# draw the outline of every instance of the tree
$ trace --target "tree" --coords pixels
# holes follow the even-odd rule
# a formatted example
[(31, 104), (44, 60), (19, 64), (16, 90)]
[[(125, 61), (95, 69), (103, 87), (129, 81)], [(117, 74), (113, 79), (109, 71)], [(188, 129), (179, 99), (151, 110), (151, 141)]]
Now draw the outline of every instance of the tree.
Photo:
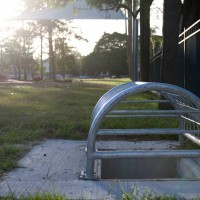
[(102, 37), (97, 43), (94, 49), (94, 52), (98, 55), (101, 60), (101, 66), (98, 66), (104, 71), (109, 71), (111, 75), (112, 74), (117, 75), (127, 75), (128, 71), (126, 51), (127, 46), (126, 45), (126, 35), (115, 32), (111, 34), (107, 33), (105, 33)]
[(184, 28), (188, 28), (190, 26), (198, 19), (199, 19), (200, 13), (200, 1), (198, 0), (184, 0), (183, 9), (183, 18), (182, 29)]
[(39, 9), (49, 8), (50, 7), (54, 8), (60, 6), (65, 6), (67, 3), (72, 2), (74, 1), (72, 0), (33, 0), (35, 1), (31, 0), (23, 0), (25, 4), (25, 10), (27, 11), (31, 11)]
[(150, 61), (150, 7), (153, 1), (154, 0), (140, 0), (140, 52), (141, 62), (140, 66), (141, 70), (141, 80), (147, 82), (149, 81)]
[[(150, 48), (150, 30), (149, 19), (150, 7), (153, 0), (141, 0), (141, 61), (142, 59), (141, 66), (141, 73), (142, 71), (141, 77), (143, 81), (148, 81), (149, 73)], [(119, 10), (117, 9), (123, 8), (127, 9), (132, 16), (135, 18), (139, 10), (135, 12), (132, 8), (132, 2), (136, 3), (138, 1), (136, 0), (86, 0), (87, 3), (91, 6), (106, 10), (110, 9), (114, 9)], [(24, 0), (30, 8), (38, 6), (41, 8), (52, 6), (62, 6), (69, 2), (71, 0), (51, 0), (47, 1), (37, 0), (33, 2), (34, 1), (28, 0)], [(131, 74), (130, 76), (132, 76), (131, 70), (129, 70)], [(131, 55), (129, 59), (130, 61), (132, 56)], [(131, 41), (132, 40), (132, 36), (130, 36)], [(132, 34), (130, 31), (128, 33)], [(131, 53), (131, 51), (128, 52)], [(131, 63), (131, 61), (128, 62)]]
[(156, 54), (162, 50), (163, 42), (163, 37), (161, 36), (155, 35), (151, 35), (151, 39), (150, 37), (151, 41), (151, 46), (150, 44), (151, 48), (151, 53), (150, 51), (151, 55), (151, 58)]
[(119, 76), (120, 75), (128, 75), (128, 67), (126, 51), (127, 46), (126, 45), (126, 35), (124, 34), (116, 33), (116, 32), (112, 34), (106, 33), (105, 33), (97, 43), (94, 49), (93, 53), (83, 59), (83, 72), (87, 72), (87, 74), (91, 74), (96, 75), (96, 73), (107, 72), (111, 73), (110, 74)]
[[(6, 38), (5, 37), (3, 41), (4, 45), (4, 51), (5, 56), (4, 57), (8, 63), (12, 66), (13, 69), (7, 72), (10, 73), (15, 72), (15, 78), (19, 79), (20, 81), (22, 78), (27, 81), (27, 72), (32, 73), (33, 56), (32, 49), (33, 40), (35, 36), (34, 33), (32, 23), (28, 22), (26, 23), (22, 23), (22, 26), (21, 26), (14, 30), (10, 29), (11, 35)], [(23, 72), (23, 77), (22, 75)]]
[(109, 52), (113, 50), (119, 50), (119, 49), (124, 51), (125, 49), (126, 51), (126, 35), (115, 32), (111, 34), (107, 33), (104, 33), (100, 40), (99, 40), (95, 46), (94, 51), (95, 52), (101, 53), (102, 52)]
[[(140, 10), (140, 19), (141, 17), (140, 26), (141, 33), (140, 40), (140, 47), (141, 67), (141, 80), (144, 81), (149, 81), (149, 74), (150, 54), (150, 19), (149, 21), (150, 15), (150, 7), (153, 1), (154, 0), (140, 0), (140, 9), (136, 11), (135, 12), (132, 8), (132, 0), (128, 0), (124, 1), (120, 0), (87, 0), (88, 4), (92, 6), (94, 6), (100, 9), (116, 9), (123, 8), (127, 9), (130, 14), (135, 18)], [(130, 77), (132, 77), (132, 74), (130, 74)], [(133, 2), (136, 3), (136, 1)]]
[[(3, 49), (1, 53), (3, 56), (1, 57), (1, 61), (4, 65), (6, 68), (3, 69), (4, 72), (9, 74), (13, 74), (14, 72), (14, 78), (21, 80), (24, 76), (24, 80), (27, 80), (27, 72), (32, 73), (34, 69), (33, 68), (35, 62), (32, 55), (30, 45), (28, 38), (28, 36), (24, 33), (28, 33), (24, 30), (20, 29), (16, 31), (19, 34), (15, 34), (4, 40)], [(21, 39), (21, 37), (24, 37), (24, 40)], [(22, 75), (23, 72), (23, 76)]]
[(24, 26), (15, 31), (15, 39), (19, 42), (21, 46), (20, 53), (20, 64), (23, 70), (24, 74), (24, 80), (27, 80), (27, 71), (32, 62), (33, 57), (32, 54), (32, 48), (33, 40), (35, 36), (34, 31), (34, 27), (32, 23), (28, 22), (28, 23), (22, 25)]
[(99, 58), (97, 54), (93, 52), (83, 58), (81, 64), (81, 72), (82, 74), (86, 74), (90, 76), (97, 76), (99, 72), (98, 65), (99, 60), (98, 62), (98, 60)]
[[(50, 71), (49, 75), (51, 80), (55, 80), (56, 73), (54, 55), (55, 50), (53, 45), (54, 43), (53, 39), (60, 34), (70, 35), (73, 34), (73, 31), (69, 29), (69, 22), (60, 20), (47, 20), (43, 21), (37, 21), (38, 27), (36, 30), (39, 34), (40, 32), (41, 44), (41, 74), (43, 77), (42, 60), (42, 52), (43, 44), (42, 46), (43, 39), (45, 34), (48, 34), (49, 52), (49, 59)], [(31, 11), (39, 9), (54, 7), (58, 6), (62, 6), (71, 1), (72, 0), (34, 0), (36, 1), (28, 0), (23, 0), (25, 4), (25, 11)], [(82, 39), (82, 37), (77, 35), (76, 34), (77, 38)]]
[(3, 70), (5, 71), (8, 72), (14, 72), (14, 77), (20, 80), (21, 80), (21, 44), (15, 39), (10, 37), (9, 39), (4, 40), (4, 63), (6, 63), (6, 66), (7, 68)]
[(65, 78), (66, 74), (77, 75), (79, 74), (79, 65), (80, 55), (74, 51), (73, 52), (73, 48), (68, 46), (69, 45), (65, 42), (65, 38), (58, 38), (56, 41), (56, 47), (55, 45), (56, 51), (56, 64), (58, 68), (58, 73), (62, 74), (63, 78)]
[(40, 70), (41, 80), (45, 79), (44, 78), (44, 74), (43, 63), (43, 41), (45, 36), (44, 32), (44, 28), (46, 28), (42, 25), (46, 22), (42, 20), (39, 20), (37, 24), (38, 24), (39, 31), (37, 32), (39, 32), (40, 42)]
[(180, 21), (181, 9), (181, 0), (164, 0), (164, 12), (163, 39), (163, 55), (161, 73), (161, 81), (167, 83), (175, 84), (177, 83), (176, 78), (178, 62), (178, 42)]

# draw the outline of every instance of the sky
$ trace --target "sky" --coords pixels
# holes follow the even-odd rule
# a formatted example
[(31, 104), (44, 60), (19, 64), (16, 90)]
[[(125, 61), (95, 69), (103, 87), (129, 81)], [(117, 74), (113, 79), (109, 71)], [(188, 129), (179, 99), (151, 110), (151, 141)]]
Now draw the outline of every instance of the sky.
[[(82, 55), (87, 55), (92, 52), (95, 45), (98, 40), (100, 39), (104, 32), (109, 33), (117, 32), (121, 33), (125, 33), (125, 20), (74, 20), (73, 22), (73, 26), (76, 26), (82, 34), (82, 36), (88, 40), (88, 42), (71, 39), (69, 42), (70, 45), (75, 47), (81, 54)], [(7, 23), (6, 19), (11, 18), (18, 15), (22, 6), (23, 5), (21, 0), (0, 0), (0, 30), (2, 26), (7, 25)], [(157, 9), (154, 8), (158, 7), (162, 7), (162, 4), (163, 0), (154, 0), (152, 11), (151, 23), (151, 27), (159, 26), (159, 29), (157, 29), (157, 34), (161, 35), (162, 33), (162, 19), (163, 18), (158, 15), (160, 14)]]
[(22, 1), (20, 0), (0, 0), (0, 23), (3, 23), (4, 20), (17, 15), (21, 9), (22, 5)]
[(83, 33), (83, 37), (87, 39), (88, 41), (89, 42), (75, 40), (68, 42), (70, 43), (78, 48), (79, 52), (83, 55), (86, 55), (92, 52), (97, 41), (101, 38), (104, 33), (104, 32), (109, 33), (117, 32), (121, 33), (125, 33), (125, 20), (76, 20), (73, 22), (75, 26), (79, 27), (80, 31)]
[[(90, 41), (88, 43), (83, 41), (74, 41), (74, 40), (70, 43), (73, 43), (79, 50), (79, 51), (82, 55), (86, 55), (93, 51), (95, 45), (98, 40), (100, 39), (104, 32), (109, 33), (117, 32), (121, 33), (125, 33), (126, 32), (125, 27), (125, 20), (75, 20), (74, 22), (75, 26), (79, 27), (82, 32), (84, 37)], [(162, 17), (162, 13), (156, 8), (160, 8), (162, 11), (163, 0), (154, 0), (154, 2), (152, 5), (151, 14), (152, 12), (151, 21), (151, 27), (153, 28), (157, 27), (156, 32), (156, 34), (161, 35), (162, 35), (162, 22), (163, 24)]]

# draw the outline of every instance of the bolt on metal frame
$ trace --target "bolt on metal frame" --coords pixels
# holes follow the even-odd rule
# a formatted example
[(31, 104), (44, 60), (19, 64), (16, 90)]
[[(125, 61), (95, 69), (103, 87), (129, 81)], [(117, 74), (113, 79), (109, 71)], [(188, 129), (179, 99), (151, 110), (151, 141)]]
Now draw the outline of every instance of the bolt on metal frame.
[[(156, 135), (179, 135), (181, 145), (186, 137), (200, 146), (200, 99), (190, 92), (177, 86), (163, 83), (157, 83), (131, 82), (120, 85), (113, 88), (103, 95), (97, 103), (92, 112), (91, 123), (87, 143), (87, 156), (86, 171), (82, 172), (80, 178), (85, 179), (95, 179), (94, 168), (94, 161), (97, 159), (122, 158), (186, 158), (190, 157), (191, 158), (200, 157), (200, 150), (157, 150), (143, 151), (145, 150), (137, 151), (100, 151), (96, 150), (95, 145), (97, 135), (149, 135), (147, 134)], [(179, 128), (163, 128), (141, 129), (100, 129), (100, 126), (105, 117), (117, 117), (121, 118), (125, 117), (129, 118), (144, 117), (177, 117), (179, 124)], [(111, 110), (117, 105), (121, 103), (148, 103), (164, 103), (169, 102), (173, 108), (173, 110)], [(153, 91), (154, 92), (164, 97), (164, 100), (125, 100), (129, 97), (140, 93)]]

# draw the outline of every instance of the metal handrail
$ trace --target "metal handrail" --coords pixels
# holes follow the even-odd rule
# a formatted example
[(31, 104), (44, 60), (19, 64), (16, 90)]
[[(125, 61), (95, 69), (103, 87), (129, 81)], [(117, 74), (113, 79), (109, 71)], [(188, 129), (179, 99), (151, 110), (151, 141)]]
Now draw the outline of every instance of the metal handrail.
[(102, 159), (119, 158), (199, 158), (200, 156), (200, 150), (160, 150), (151, 150), (153, 151), (145, 150), (142, 150), (138, 151), (97, 151), (92, 154), (92, 158), (95, 159)]
[[(177, 128), (169, 129), (154, 128), (150, 129), (99, 129), (97, 133), (97, 135), (125, 135), (123, 136), (132, 135), (176, 135), (185, 134), (186, 132), (186, 130), (176, 129)], [(187, 133), (190, 134), (200, 133), (200, 130), (187, 130)]]
[(121, 103), (169, 103), (169, 101), (167, 100), (126, 100), (124, 101), (119, 102)]
[[(186, 29), (184, 29), (184, 30), (179, 36), (180, 39), (183, 35), (183, 39), (181, 41), (180, 40), (178, 44), (180, 44), (184, 42), (186, 40), (190, 38), (199, 32), (200, 32), (200, 28), (196, 26), (199, 25), (200, 27), (200, 19), (196, 21), (196, 22)], [(188, 33), (187, 35), (187, 31), (188, 32), (190, 31), (193, 33)]]
[[(167, 151), (118, 151), (113, 151), (105, 152), (96, 150), (95, 144), (97, 135), (145, 135), (143, 134), (150, 135), (178, 135), (189, 138), (192, 141), (200, 145), (200, 99), (190, 92), (177, 86), (161, 83), (152, 83), (132, 82), (118, 86), (112, 89), (102, 96), (94, 108), (92, 115), (91, 125), (88, 137), (87, 146), (87, 161), (85, 173), (82, 173), (82, 178), (89, 179), (94, 179), (94, 160), (99, 159), (116, 158), (114, 157), (125, 158), (129, 157), (133, 158), (138, 157), (140, 158), (147, 157), (200, 157), (200, 151), (177, 150)], [(162, 115), (164, 117), (169, 116), (178, 118), (179, 128), (163, 128), (141, 129), (100, 129), (100, 126), (103, 120), (110, 115), (120, 117), (142, 117), (147, 116), (157, 117)], [(174, 109), (175, 110), (111, 110), (122, 102), (124, 103), (127, 98), (143, 92), (148, 92), (150, 91), (154, 91), (165, 98), (164, 102), (169, 102)], [(163, 103), (163, 101), (157, 100), (147, 100), (146, 102), (151, 103), (155, 101), (154, 103)], [(139, 103), (137, 100), (131, 103)], [(141, 100), (144, 104), (145, 101)]]

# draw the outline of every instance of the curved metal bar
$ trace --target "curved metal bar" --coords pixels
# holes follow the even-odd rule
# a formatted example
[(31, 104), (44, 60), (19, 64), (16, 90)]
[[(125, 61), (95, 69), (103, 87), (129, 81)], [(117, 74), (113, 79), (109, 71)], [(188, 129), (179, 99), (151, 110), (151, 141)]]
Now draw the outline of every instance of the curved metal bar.
[(100, 108), (110, 100), (111, 97), (122, 91), (123, 91), (123, 90), (128, 88), (135, 84), (134, 82), (129, 82), (131, 83), (127, 83), (120, 85), (114, 87), (105, 93), (99, 100), (95, 106), (92, 113), (91, 122), (92, 124), (95, 115), (96, 115)]
[[(184, 101), (185, 99), (193, 105), (198, 109), (200, 109), (200, 102), (199, 98), (190, 92), (184, 89), (174, 85), (162, 83), (158, 83), (130, 82), (132, 83), (127, 83), (116, 87), (107, 92), (98, 102), (93, 111), (92, 116), (91, 125), (88, 137), (87, 146), (87, 155), (86, 176), (91, 180), (94, 176), (94, 159), (93, 155), (95, 151), (95, 142), (98, 130), (102, 121), (110, 110), (116, 105), (126, 98), (133, 95), (144, 92), (149, 91), (155, 91), (159, 93), (164, 95), (170, 102), (175, 109), (180, 110), (182, 109), (180, 105), (178, 107), (179, 96)], [(172, 98), (173, 95), (178, 97), (176, 98)]]

